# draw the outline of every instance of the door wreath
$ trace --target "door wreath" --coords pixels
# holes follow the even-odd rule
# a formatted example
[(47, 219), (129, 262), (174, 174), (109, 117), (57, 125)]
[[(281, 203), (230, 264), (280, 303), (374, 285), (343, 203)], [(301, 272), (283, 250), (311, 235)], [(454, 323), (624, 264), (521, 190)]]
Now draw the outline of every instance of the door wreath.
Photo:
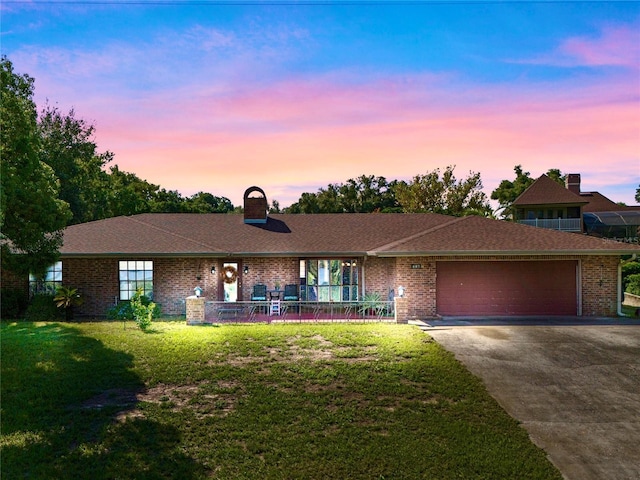
[(228, 265), (223, 268), (223, 281), (226, 283), (230, 284), (234, 283), (237, 279), (238, 273), (237, 274), (237, 269), (231, 265)]

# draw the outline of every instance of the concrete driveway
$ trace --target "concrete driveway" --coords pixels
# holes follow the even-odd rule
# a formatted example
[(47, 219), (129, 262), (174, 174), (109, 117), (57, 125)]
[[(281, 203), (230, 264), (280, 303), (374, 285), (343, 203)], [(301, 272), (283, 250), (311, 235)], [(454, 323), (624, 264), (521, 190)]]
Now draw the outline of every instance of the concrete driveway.
[(584, 319), (546, 319), (521, 321), (486, 319), (474, 321), (450, 319), (429, 322), (421, 327), (484, 382), (489, 392), (510, 415), (521, 422), (535, 444), (545, 450), (551, 460), (568, 480), (640, 480), (640, 322), (605, 319), (590, 321), (584, 326)]

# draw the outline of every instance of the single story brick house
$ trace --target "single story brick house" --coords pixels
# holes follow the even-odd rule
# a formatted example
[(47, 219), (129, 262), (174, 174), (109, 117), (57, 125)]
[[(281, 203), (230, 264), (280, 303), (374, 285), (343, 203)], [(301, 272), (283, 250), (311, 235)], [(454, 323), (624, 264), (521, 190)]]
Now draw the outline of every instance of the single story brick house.
[(185, 314), (185, 299), (199, 286), (207, 300), (239, 302), (251, 299), (254, 285), (261, 284), (273, 289), (279, 285), (296, 285), (298, 299), (308, 302), (344, 302), (361, 300), (366, 293), (377, 292), (384, 300), (403, 291), (409, 318), (455, 315), (551, 315), (616, 316), (620, 303), (620, 257), (640, 253), (639, 246), (584, 235), (537, 228), (519, 224), (474, 216), (460, 218), (434, 214), (266, 214), (266, 194), (256, 186), (245, 191), (245, 214), (145, 214), (118, 217), (71, 226), (65, 230), (61, 258), (54, 275), (66, 286), (77, 287), (86, 301), (76, 314), (101, 317), (115, 302), (128, 300), (138, 287), (146, 290), (167, 314)]

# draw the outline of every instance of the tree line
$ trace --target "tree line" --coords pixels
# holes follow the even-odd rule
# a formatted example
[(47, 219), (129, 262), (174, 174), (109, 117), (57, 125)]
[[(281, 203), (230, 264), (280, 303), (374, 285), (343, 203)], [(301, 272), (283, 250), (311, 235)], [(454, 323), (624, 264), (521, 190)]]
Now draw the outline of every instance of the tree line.
[(472, 215), (492, 216), (492, 210), (488, 198), (482, 190), (482, 182), (479, 173), (471, 172), (463, 179), (455, 178), (455, 166), (447, 166), (444, 170), (436, 169), (423, 175), (415, 175), (410, 181), (398, 180), (387, 181), (385, 177), (369, 175), (363, 175), (339, 184), (331, 184), (315, 193), (303, 193), (298, 201), (282, 211), (288, 213), (415, 213), (435, 213), (456, 216)]

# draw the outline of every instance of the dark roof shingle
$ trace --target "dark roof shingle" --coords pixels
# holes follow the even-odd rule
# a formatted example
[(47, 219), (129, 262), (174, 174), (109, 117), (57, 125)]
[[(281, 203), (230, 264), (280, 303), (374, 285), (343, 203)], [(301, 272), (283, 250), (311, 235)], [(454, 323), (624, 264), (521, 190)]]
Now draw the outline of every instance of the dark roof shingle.
[(640, 246), (579, 234), (540, 228), (511, 222), (494, 220), (476, 216), (467, 216), (454, 221), (442, 228), (435, 229), (425, 234), (391, 246), (382, 246), (375, 253), (384, 256), (419, 255), (452, 255), (519, 255), (604, 254), (640, 252)]
[(522, 193), (512, 204), (514, 206), (558, 204), (582, 205), (589, 202), (578, 195), (569, 190), (544, 174), (543, 174)]
[(460, 218), (434, 214), (324, 214), (304, 215), (278, 214), (269, 216), (266, 224), (245, 224), (240, 214), (142, 214), (128, 217), (118, 217), (71, 226), (65, 230), (61, 256), (208, 256), (215, 257), (238, 256), (395, 255), (481, 254), (496, 253), (548, 254), (569, 253), (601, 253), (605, 254), (636, 253), (640, 251), (640, 247), (582, 235), (548, 230), (474, 216)]
[(633, 206), (626, 206), (618, 204), (598, 192), (581, 192), (580, 195), (587, 203), (583, 208), (583, 212), (612, 212), (635, 211), (640, 210), (640, 206), (637, 205)]

